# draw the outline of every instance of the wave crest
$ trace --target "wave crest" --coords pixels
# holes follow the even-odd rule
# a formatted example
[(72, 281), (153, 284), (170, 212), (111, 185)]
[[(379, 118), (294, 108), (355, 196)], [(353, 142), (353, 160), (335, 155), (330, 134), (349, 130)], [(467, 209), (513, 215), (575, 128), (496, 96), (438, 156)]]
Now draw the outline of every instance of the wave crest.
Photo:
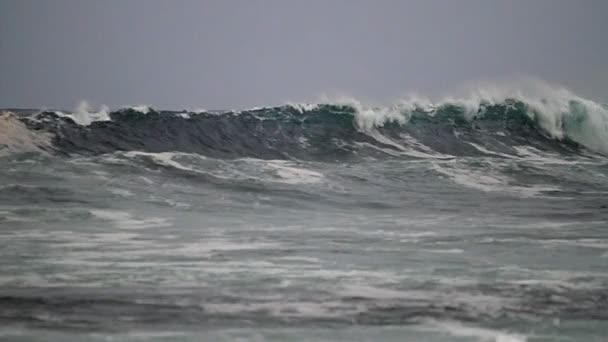
[(175, 151), (230, 158), (249, 157), (268, 159), (284, 159), (293, 157), (305, 159), (374, 156), (438, 158), (475, 155), (517, 155), (517, 146), (526, 145), (539, 150), (562, 153), (577, 153), (586, 149), (608, 155), (608, 107), (578, 96), (563, 88), (556, 88), (540, 83), (532, 87), (512, 88), (485, 85), (463, 97), (448, 97), (434, 102), (424, 98), (413, 96), (389, 106), (370, 106), (351, 98), (341, 98), (314, 104), (293, 104), (236, 111), (158, 111), (147, 106), (127, 107), (111, 112), (104, 107), (94, 113), (86, 103), (81, 104), (74, 113), (46, 112), (21, 119), (28, 127), (54, 135), (53, 144), (59, 152), (93, 154), (127, 151), (162, 152)]

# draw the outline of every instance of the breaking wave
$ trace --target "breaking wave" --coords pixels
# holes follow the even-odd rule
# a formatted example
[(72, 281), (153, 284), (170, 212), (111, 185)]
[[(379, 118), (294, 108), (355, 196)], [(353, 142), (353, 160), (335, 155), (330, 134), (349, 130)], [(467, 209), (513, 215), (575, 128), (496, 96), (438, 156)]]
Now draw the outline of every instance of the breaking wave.
[(355, 100), (344, 100), (315, 104), (293, 104), (236, 111), (170, 111), (153, 109), (146, 106), (128, 107), (111, 112), (105, 107), (93, 113), (85, 102), (73, 113), (45, 111), (32, 115), (20, 115), (20, 121), (32, 131), (39, 131), (52, 136), (52, 145), (40, 144), (39, 148), (58, 154), (79, 154), (92, 155), (123, 151), (162, 152), (174, 151), (200, 154), (220, 158), (252, 157), (266, 159), (329, 159), (373, 156), (428, 158), (449, 158), (454, 156), (495, 155), (517, 155), (520, 146), (564, 154), (593, 152), (608, 155), (608, 108), (560, 88), (556, 89), (542, 84), (530, 89), (486, 86), (464, 97), (452, 97), (436, 102), (420, 98), (413, 98), (388, 107), (369, 107)]

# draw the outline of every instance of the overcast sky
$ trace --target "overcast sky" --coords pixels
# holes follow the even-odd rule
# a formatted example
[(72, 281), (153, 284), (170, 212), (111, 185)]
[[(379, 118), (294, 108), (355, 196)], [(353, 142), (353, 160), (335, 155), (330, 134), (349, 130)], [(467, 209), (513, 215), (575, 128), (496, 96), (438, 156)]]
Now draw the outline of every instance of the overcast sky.
[(278, 0), (274, 1), (240, 0), (195, 1), (175, 0), (0, 0), (0, 107), (40, 107), (72, 109), (83, 98), (95, 105), (104, 104), (111, 106), (146, 104), (165, 109), (202, 108), (239, 108), (315, 99), (322, 94), (344, 94), (376, 101), (390, 100), (411, 91), (424, 94), (441, 94), (466, 82), (509, 78), (518, 75), (530, 75), (563, 85), (586, 97), (608, 101), (608, 0), (524, 0), (520, 1), (456, 0), (435, 1), (379, 0)]

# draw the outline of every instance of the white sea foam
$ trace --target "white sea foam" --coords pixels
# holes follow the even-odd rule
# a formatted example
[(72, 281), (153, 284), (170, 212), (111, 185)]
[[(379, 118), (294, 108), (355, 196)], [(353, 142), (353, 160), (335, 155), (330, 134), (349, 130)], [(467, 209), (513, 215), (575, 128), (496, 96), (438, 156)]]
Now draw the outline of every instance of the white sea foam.
[[(201, 155), (176, 152), (167, 152), (155, 153), (136, 151), (130, 151), (118, 154), (129, 158), (140, 157), (146, 157), (152, 159), (156, 164), (171, 167), (177, 169), (208, 175), (223, 179), (234, 179), (268, 181), (290, 184), (313, 184), (323, 182), (324, 176), (322, 173), (301, 167), (294, 162), (283, 160), (265, 160), (253, 158), (243, 158), (232, 161), (217, 160), (209, 159)], [(204, 168), (181, 161), (177, 161), (178, 158), (193, 158), (199, 161), (209, 161), (208, 165)], [(116, 159), (116, 154), (106, 157), (111, 160)], [(117, 158), (118, 164), (124, 162)]]
[(316, 302), (292, 301), (276, 301), (272, 302), (248, 303), (207, 303), (203, 305), (206, 312), (217, 314), (237, 314), (257, 312), (265, 312), (273, 316), (285, 318), (301, 318), (305, 317), (324, 318), (333, 318), (342, 317), (346, 314), (355, 314), (361, 312), (362, 309), (354, 305), (337, 302), (326, 302), (320, 303)]
[[(189, 156), (189, 154), (176, 152), (163, 152), (157, 153), (134, 151), (124, 152), (124, 156), (131, 158), (136, 157), (142, 156), (150, 158), (156, 163), (160, 165), (167, 166), (182, 170), (196, 172), (200, 172), (200, 171), (188, 166), (186, 166), (174, 160), (175, 157), (180, 156)], [(205, 159), (205, 156), (196, 155), (198, 158)]]
[(568, 160), (561, 157), (555, 154), (539, 150), (531, 146), (513, 146), (512, 148), (516, 150), (517, 154), (520, 156), (520, 160), (533, 162), (539, 164), (567, 165), (580, 164), (586, 163), (584, 161), (578, 160)]
[(208, 113), (209, 111), (207, 109), (200, 107), (195, 107), (197, 108), (192, 108), (187, 110), (188, 112), (196, 114)]
[(479, 151), (486, 154), (498, 156), (508, 158), (513, 158), (513, 156), (508, 154), (500, 153), (492, 151), (491, 151), (480, 145), (475, 143), (469, 142), (466, 143), (472, 146)]
[(116, 195), (127, 198), (132, 197), (135, 195), (130, 191), (126, 189), (118, 188), (109, 188), (108, 191)]
[(601, 249), (608, 249), (608, 239), (592, 238), (566, 239), (553, 238), (551, 239), (533, 239), (521, 237), (516, 238), (486, 238), (481, 241), (483, 243), (503, 243), (536, 244), (548, 246), (558, 246), (581, 247)]
[(318, 104), (302, 103), (291, 103), (291, 102), (287, 104), (287, 105), (295, 109), (301, 113), (307, 112), (308, 111), (312, 111), (318, 108)]
[(479, 151), (486, 154), (521, 161), (532, 162), (538, 164), (568, 165), (585, 163), (586, 162), (579, 159), (575, 160), (571, 160), (565, 159), (556, 154), (540, 150), (531, 146), (510, 146), (516, 151), (516, 155), (491, 151), (480, 145), (472, 142), (466, 142)]
[(143, 176), (139, 176), (138, 179), (142, 181), (144, 183), (148, 185), (154, 184), (154, 181), (147, 177)]
[(298, 138), (298, 141), (301, 147), (306, 148), (310, 147), (310, 146), (309, 142), (307, 138), (303, 136), (302, 136)]
[[(508, 265), (497, 268), (504, 277), (516, 278), (510, 282), (517, 284), (526, 284), (541, 285), (545, 287), (552, 287), (558, 290), (565, 288), (596, 288), (603, 285), (601, 279), (605, 279), (607, 274), (603, 272), (565, 270), (558, 270), (531, 268), (515, 265)], [(581, 279), (590, 279), (583, 282), (577, 280)]]
[(500, 191), (507, 185), (509, 180), (506, 176), (494, 175), (487, 173), (476, 172), (471, 170), (462, 169), (450, 167), (436, 163), (433, 166), (433, 170), (448, 177), (458, 184), (468, 187), (484, 191)]
[(189, 204), (182, 201), (178, 201), (171, 199), (166, 199), (163, 201), (169, 205), (170, 206), (179, 209), (190, 209), (192, 206)]
[(385, 285), (378, 286), (368, 283), (359, 283), (355, 280), (347, 282), (344, 282), (343, 285), (335, 287), (334, 291), (337, 295), (345, 297), (353, 297), (375, 299), (375, 305), (381, 305), (380, 301), (390, 306), (394, 305), (395, 300), (406, 301), (419, 301), (441, 303), (448, 305), (458, 306), (465, 305), (470, 306), (475, 310), (482, 312), (486, 315), (497, 315), (504, 306), (512, 304), (512, 300), (505, 298), (477, 293), (473, 294), (460, 292), (456, 295), (452, 293), (439, 290), (414, 290), (406, 289), (402, 290), (386, 288)]
[(321, 260), (317, 258), (313, 257), (299, 256), (284, 256), (277, 258), (280, 260), (284, 261), (301, 263), (314, 264), (320, 264)]
[(280, 179), (279, 181), (288, 184), (313, 184), (322, 182), (324, 177), (322, 173), (294, 166), (292, 162), (281, 160), (270, 160), (263, 162), (263, 167), (268, 168), (275, 172)]
[(135, 111), (139, 112), (143, 114), (148, 114), (151, 110), (151, 108), (149, 106), (145, 105), (137, 105), (139, 106), (135, 106), (125, 107), (126, 108), (131, 109)]
[(351, 284), (339, 287), (336, 291), (340, 296), (349, 297), (356, 297), (382, 300), (397, 299), (415, 299), (426, 298), (428, 297), (426, 292), (416, 291), (402, 291), (384, 288), (361, 284)]
[(511, 185), (515, 181), (507, 176), (491, 169), (479, 170), (463, 167), (458, 167), (455, 165), (445, 163), (433, 162), (432, 169), (436, 172), (445, 176), (460, 185), (486, 192), (498, 192), (508, 194), (514, 194), (523, 197), (535, 197), (540, 195), (545, 192), (560, 191), (562, 189), (552, 186), (539, 185), (521, 186)]
[(158, 217), (142, 218), (138, 218), (130, 213), (116, 210), (108, 210), (94, 209), (89, 212), (99, 219), (112, 222), (116, 227), (124, 229), (139, 229), (172, 226), (168, 219)]
[(524, 335), (500, 331), (491, 329), (467, 326), (456, 322), (447, 322), (429, 320), (425, 322), (433, 329), (440, 329), (453, 336), (462, 337), (470, 337), (478, 339), (481, 342), (526, 342), (528, 338)]
[(454, 248), (450, 249), (422, 249), (422, 251), (430, 253), (445, 254), (460, 254), (464, 253), (464, 250), (462, 249), (457, 248)]
[[(176, 244), (158, 244), (146, 246), (146, 248), (125, 251), (125, 255), (131, 257), (136, 256), (140, 257), (157, 255), (184, 256), (190, 258), (194, 257), (205, 258), (209, 258), (216, 254), (226, 254), (233, 252), (264, 250), (272, 250), (280, 248), (281, 244), (269, 241), (241, 241), (218, 238), (211, 238), (203, 240)], [(206, 263), (202, 260), (197, 264), (204, 266), (205, 272), (210, 273), (230, 273), (240, 271), (254, 272), (262, 270), (266, 274), (269, 268), (274, 268), (275, 264), (261, 260), (243, 262), (231, 261)]]
[(382, 152), (388, 155), (395, 156), (406, 156), (424, 159), (449, 159), (455, 156), (439, 153), (434, 151), (429, 147), (421, 143), (409, 135), (403, 134), (400, 136), (406, 141), (406, 145), (393, 140), (377, 131), (376, 129), (369, 129), (366, 134), (381, 144), (387, 145), (393, 147), (393, 149), (380, 147), (366, 142), (356, 142), (356, 146), (362, 146), (374, 149)]

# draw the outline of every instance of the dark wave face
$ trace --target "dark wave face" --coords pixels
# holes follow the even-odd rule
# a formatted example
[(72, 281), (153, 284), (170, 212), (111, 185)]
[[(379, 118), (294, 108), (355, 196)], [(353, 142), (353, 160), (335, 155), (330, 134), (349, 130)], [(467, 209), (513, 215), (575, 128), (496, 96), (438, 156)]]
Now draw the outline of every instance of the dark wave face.
[(15, 341), (423, 341), (476, 342), (605, 341), (608, 324), (608, 108), (567, 93), (552, 97), (476, 96), (433, 104), (416, 100), (389, 107), (368, 108), (355, 101), (312, 105), (292, 105), (226, 112), (160, 111), (142, 107), (98, 112), (18, 111), (0, 116), (0, 340)]
[[(516, 154), (513, 146), (527, 145), (543, 150), (568, 154), (580, 152), (586, 139), (577, 139), (576, 131), (584, 130), (590, 120), (584, 111), (560, 123), (556, 129), (574, 134), (556, 137), (543, 124), (542, 117), (521, 101), (510, 100), (499, 104), (482, 104), (473, 114), (457, 104), (446, 104), (429, 112), (419, 108), (409, 111), (396, 107), (390, 115), (372, 113), (371, 124), (352, 105), (317, 105), (307, 110), (293, 106), (274, 107), (235, 112), (201, 113), (124, 109), (109, 113), (110, 121), (96, 121), (87, 126), (80, 125), (68, 116), (45, 112), (21, 120), (31, 129), (48, 132), (54, 135), (52, 152), (60, 154), (83, 154), (90, 155), (133, 150), (152, 152), (180, 151), (222, 158), (253, 157), (267, 159), (284, 159), (295, 158), (308, 160), (362, 157), (367, 156), (413, 156), (417, 154), (463, 156), (487, 155), (471, 144), (479, 145), (494, 153)], [(602, 147), (595, 152), (604, 152)]]

